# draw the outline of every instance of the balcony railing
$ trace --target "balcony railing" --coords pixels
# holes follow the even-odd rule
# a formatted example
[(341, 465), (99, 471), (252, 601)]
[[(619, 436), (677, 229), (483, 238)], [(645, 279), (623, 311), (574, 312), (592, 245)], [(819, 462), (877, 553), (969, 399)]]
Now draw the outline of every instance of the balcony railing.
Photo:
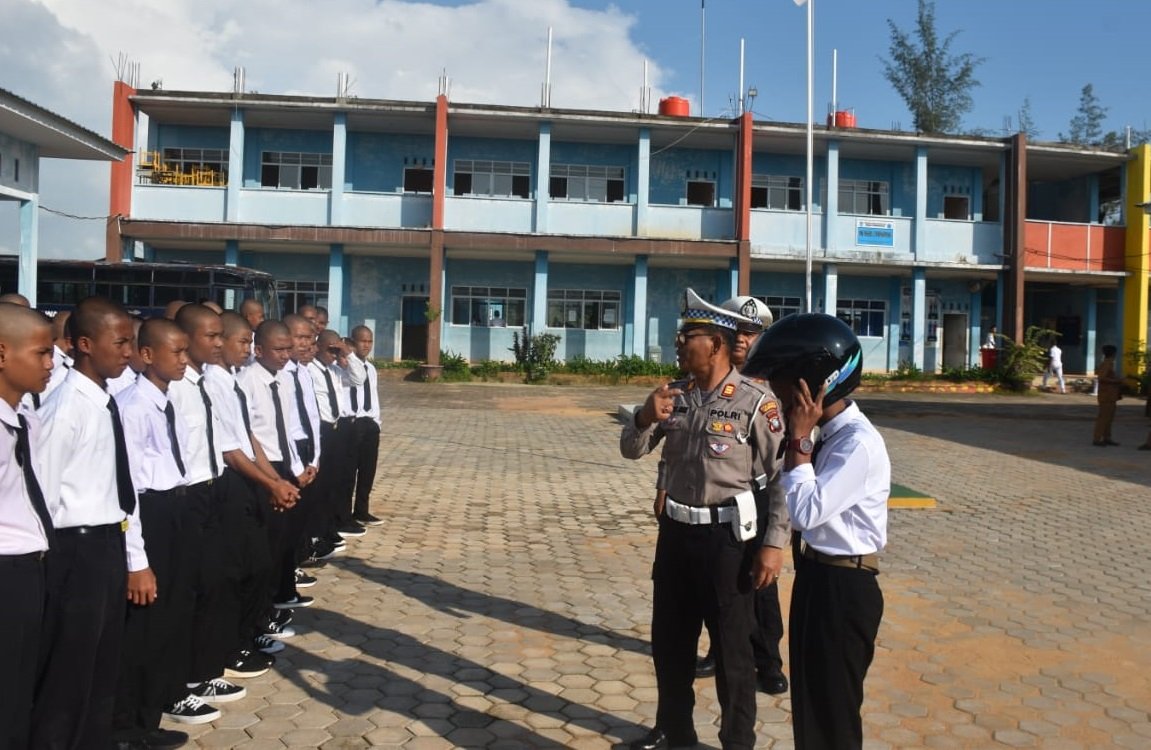
[(1024, 255), (1026, 269), (1045, 269), (1075, 271), (1124, 271), (1126, 266), (1125, 251), (1125, 227), (1104, 226), (1095, 224), (1037, 221), (1027, 221), (1025, 229)]

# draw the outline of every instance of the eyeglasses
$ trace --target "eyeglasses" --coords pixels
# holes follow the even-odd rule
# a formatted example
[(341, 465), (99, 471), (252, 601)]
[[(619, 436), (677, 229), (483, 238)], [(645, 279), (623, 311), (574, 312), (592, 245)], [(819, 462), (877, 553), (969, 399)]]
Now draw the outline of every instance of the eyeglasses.
[(683, 332), (677, 334), (675, 341), (675, 346), (678, 348), (685, 347), (690, 339), (702, 336), (709, 336), (713, 335), (706, 332), (693, 332), (689, 333)]

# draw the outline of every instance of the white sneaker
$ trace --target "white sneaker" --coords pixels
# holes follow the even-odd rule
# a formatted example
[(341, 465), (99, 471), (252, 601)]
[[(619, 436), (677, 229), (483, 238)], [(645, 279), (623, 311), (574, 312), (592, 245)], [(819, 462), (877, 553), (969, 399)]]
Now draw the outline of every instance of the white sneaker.
[(164, 718), (174, 722), (188, 724), (200, 724), (209, 723), (220, 718), (222, 714), (219, 710), (207, 704), (197, 696), (190, 694), (188, 696), (171, 706), (163, 712)]

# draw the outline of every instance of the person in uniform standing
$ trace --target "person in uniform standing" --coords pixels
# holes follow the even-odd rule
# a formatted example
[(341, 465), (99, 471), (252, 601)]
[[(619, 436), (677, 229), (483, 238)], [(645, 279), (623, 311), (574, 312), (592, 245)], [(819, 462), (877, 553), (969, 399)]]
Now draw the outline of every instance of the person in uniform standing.
[(48, 319), (38, 312), (13, 304), (0, 302), (0, 436), (0, 598), (6, 605), (4, 617), (0, 618), (0, 750), (24, 750), (27, 746), (45, 602), (45, 558), (55, 534), (42, 490), (34, 447), (39, 439), (40, 421), (34, 410), (20, 404), (24, 394), (43, 392), (52, 370), (52, 331)]
[[(887, 542), (887, 506), (891, 477), (890, 462), (882, 437), (854, 402), (845, 398), (858, 386), (863, 366), (860, 343), (850, 327), (836, 317), (822, 314), (789, 315), (765, 331), (751, 353), (743, 371), (747, 376), (766, 378), (784, 406), (789, 432), (782, 483), (793, 530), (793, 553), (796, 572), (790, 607), (789, 631), (792, 715), (797, 750), (851, 750), (863, 746), (861, 710), (865, 676), (871, 663), (884, 605), (878, 581), (878, 556)], [(818, 446), (810, 437), (819, 426)]]
[[(656, 725), (646, 736), (631, 743), (632, 750), (693, 746), (697, 741), (693, 719), (696, 646), (704, 621), (715, 638), (717, 692), (721, 707), (720, 739), (724, 748), (752, 748), (755, 744), (756, 682), (751, 640), (755, 590), (778, 578), (788, 534), (786, 510), (777, 482), (784, 429), (776, 400), (767, 385), (742, 376), (730, 362), (737, 325), (753, 323), (748, 318), (709, 304), (688, 288), (676, 344), (678, 362), (691, 378), (665, 385), (653, 392), (621, 431), (620, 450), (624, 458), (641, 458), (665, 440), (663, 483), (667, 493), (661, 517), (653, 571), (652, 649), (659, 695)], [(757, 504), (767, 510), (766, 517), (758, 518)]]
[(1048, 351), (1048, 362), (1042, 377), (1042, 387), (1046, 389), (1049, 376), (1054, 377), (1057, 382), (1060, 394), (1066, 393), (1062, 359), (1062, 349), (1053, 340)]
[(354, 497), (352, 521), (342, 525), (339, 531), (341, 536), (363, 536), (366, 526), (378, 526), (384, 522), (370, 512), (370, 494), (376, 474), (381, 430), (381, 413), (378, 395), (378, 372), (370, 357), (374, 343), (372, 329), (362, 325), (351, 330), (353, 354), (349, 359), (349, 369), (354, 372), (357, 368), (363, 375), (363, 381), (359, 380), (359, 372), (352, 376), (353, 382), (361, 382), (361, 386), (349, 385), (349, 396), (356, 418), (353, 425), (354, 455)]
[(1098, 410), (1094, 426), (1093, 445), (1097, 447), (1118, 446), (1118, 442), (1113, 441), (1111, 432), (1118, 400), (1121, 400), (1123, 380), (1116, 374), (1115, 363), (1117, 351), (1116, 346), (1108, 344), (1102, 347), (1103, 359), (1095, 368)]
[(350, 401), (350, 390), (363, 385), (353, 380), (348, 368), (350, 352), (338, 333), (332, 330), (325, 330), (318, 336), (316, 357), (306, 366), (313, 382), (320, 414), (320, 435), (323, 459), (317, 483), (323, 485), (319, 493), (321, 504), (315, 530), (320, 542), (326, 542), (340, 526), (351, 521), (351, 495), (349, 458), (352, 454), (354, 414)]

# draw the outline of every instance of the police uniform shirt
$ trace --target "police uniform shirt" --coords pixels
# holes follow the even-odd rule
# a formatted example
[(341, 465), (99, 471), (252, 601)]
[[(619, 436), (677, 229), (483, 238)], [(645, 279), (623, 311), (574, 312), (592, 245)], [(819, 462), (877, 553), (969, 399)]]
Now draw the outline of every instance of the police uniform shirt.
[[(42, 427), (38, 449), (43, 493), (54, 525), (58, 529), (82, 526), (97, 526), (122, 523), (126, 515), (120, 507), (116, 472), (115, 438), (108, 406), (110, 398), (105, 390), (77, 370), (71, 369), (61, 384), (42, 405), (40, 412)], [(139, 571), (148, 567), (136, 504), (134, 512), (129, 516), (125, 538), (129, 572)]]
[[(332, 424), (341, 418), (354, 416), (351, 407), (349, 389), (352, 385), (349, 373), (334, 362), (326, 367), (317, 358), (307, 365), (307, 370), (312, 380), (321, 422)], [(329, 379), (332, 384), (336, 403), (337, 413), (333, 414), (328, 385)]]
[(620, 440), (621, 454), (627, 458), (638, 458), (650, 452), (663, 440), (667, 441), (662, 454), (664, 464), (659, 481), (669, 498), (679, 503), (698, 506), (723, 504), (742, 492), (766, 485), (769, 494), (767, 508), (765, 544), (782, 548), (789, 543), (789, 527), (786, 508), (777, 479), (782, 463), (781, 445), (784, 431), (778, 403), (767, 384), (744, 377), (733, 367), (721, 383), (709, 394), (703, 394), (692, 379), (671, 384), (684, 392), (675, 398), (672, 417), (641, 430), (636, 427), (634, 416), (623, 428)]
[(184, 379), (169, 383), (169, 397), (178, 412), (183, 415), (189, 433), (188, 446), (181, 446), (187, 471), (187, 484), (192, 485), (214, 479), (224, 468), (223, 453), (240, 447), (232, 436), (222, 426), (220, 411), (213, 400), (211, 412), (212, 426), (212, 450), (215, 454), (215, 465), (218, 473), (213, 476), (208, 435), (208, 412), (200, 388), (202, 374), (190, 365), (186, 369)]
[(881, 551), (887, 542), (887, 502), (890, 491), (890, 463), (883, 438), (853, 401), (842, 412), (821, 426), (819, 449), (813, 463), (800, 464), (783, 473), (782, 481), (792, 526), (801, 531), (803, 540), (815, 550), (830, 555), (864, 555)]
[[(122, 391), (116, 397), (122, 420), (133, 482), (138, 492), (168, 490), (188, 484), (176, 461), (165, 410), (169, 403), (169, 397), (143, 375), (139, 375), (135, 383)], [(173, 409), (174, 415), (177, 450), (188, 442), (187, 430), (181, 411)]]
[[(292, 434), (294, 439), (301, 440), (308, 439), (308, 432), (304, 427), (304, 420), (308, 421), (313, 439), (313, 456), (309, 466), (318, 467), (321, 452), (319, 436), (320, 432), (320, 416), (314, 384), (305, 367), (294, 360), (289, 360), (284, 369), (292, 388), (291, 397), (292, 410), (297, 414), (296, 429)], [(304, 414), (299, 413), (298, 404), (301, 400), (304, 407)], [(302, 394), (302, 398), (298, 400), (295, 393), (297, 386)]]
[(236, 392), (237, 383), (234, 375), (222, 366), (207, 364), (202, 368), (205, 385), (213, 404), (213, 408), (218, 411), (222, 428), (228, 435), (227, 445), (235, 444), (250, 461), (255, 461), (255, 456), (250, 437), (245, 425), (243, 406)]
[[(0, 400), (0, 493), (0, 555), (22, 555), (49, 549), (44, 528), (28, 494), (23, 470), (16, 459), (17, 433), (21, 428), (18, 415), (23, 415), (27, 425), (29, 446), (37, 446), (40, 435), (40, 422), (36, 413), (21, 406), (16, 411), (5, 401)], [(36, 460), (38, 451), (30, 449), (32, 466), (38, 477), (41, 473)]]
[[(352, 354), (349, 358), (349, 369), (354, 373), (349, 388), (349, 400), (355, 407), (355, 414), (357, 418), (366, 417), (373, 419), (377, 424), (381, 423), (379, 399), (378, 394), (378, 372), (371, 360), (361, 359), (358, 355)], [(370, 408), (365, 408), (367, 399), (364, 394), (370, 394)]]
[[(237, 376), (237, 381), (246, 394), (252, 433), (263, 449), (269, 461), (283, 462), (294, 476), (302, 475), (305, 468), (297, 453), (292, 433), (293, 416), (295, 411), (293, 390), (294, 386), (282, 370), (277, 373), (271, 373), (262, 365), (257, 363), (244, 368)], [(285, 456), (281, 453), (275, 418), (275, 408), (271, 386), (272, 382), (278, 384), (278, 398), (284, 419), (289, 456)]]

